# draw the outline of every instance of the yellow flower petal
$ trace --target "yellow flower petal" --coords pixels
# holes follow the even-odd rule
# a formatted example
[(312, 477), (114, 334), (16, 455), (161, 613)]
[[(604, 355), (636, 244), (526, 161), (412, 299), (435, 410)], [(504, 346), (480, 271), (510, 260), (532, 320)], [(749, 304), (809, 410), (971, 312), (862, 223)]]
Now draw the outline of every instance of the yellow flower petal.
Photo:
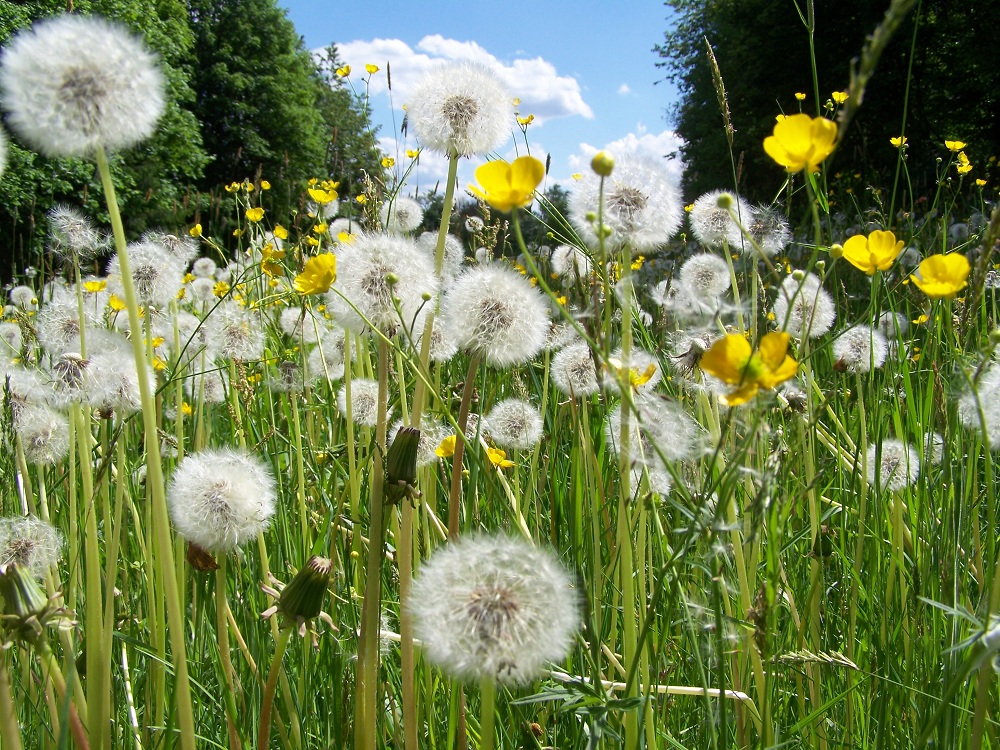
[(962, 253), (951, 253), (946, 255), (934, 255), (924, 259), (920, 264), (915, 274), (910, 276), (911, 281), (926, 295), (933, 299), (950, 298), (967, 286), (967, 280), (971, 270), (970, 263)]
[(699, 365), (702, 370), (729, 384), (739, 384), (743, 378), (744, 369), (750, 360), (752, 353), (752, 349), (745, 337), (739, 334), (730, 334), (718, 340), (702, 355)]
[(296, 291), (304, 295), (318, 294), (327, 292), (336, 279), (336, 256), (331, 253), (324, 253), (311, 258), (306, 262), (302, 272), (295, 279), (293, 285)]
[(444, 438), (434, 451), (436, 455), (442, 458), (448, 458), (454, 455), (457, 439), (456, 435), (449, 435)]

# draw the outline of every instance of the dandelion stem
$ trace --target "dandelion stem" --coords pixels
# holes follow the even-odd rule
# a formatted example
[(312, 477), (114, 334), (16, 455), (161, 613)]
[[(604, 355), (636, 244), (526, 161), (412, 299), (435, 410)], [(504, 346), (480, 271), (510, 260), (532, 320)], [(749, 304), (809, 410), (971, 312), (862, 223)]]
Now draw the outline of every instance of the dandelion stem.
[(496, 685), (493, 679), (486, 677), (481, 682), (480, 745), (480, 750), (493, 750), (495, 743), (495, 724), (496, 708), (495, 704), (496, 690)]
[(466, 431), (471, 402), (474, 390), (475, 377), (481, 360), (481, 355), (475, 354), (470, 357), (468, 370), (466, 375), (457, 423), (458, 432), (455, 445), (449, 502), (448, 529), (449, 537), (453, 540), (458, 538), (460, 531), (461, 511), (462, 470), (466, 439)]
[(281, 665), (285, 651), (294, 628), (289, 625), (280, 630), (276, 640), (276, 645), (262, 699), (260, 722), (258, 732), (257, 748), (266, 750), (269, 746), (270, 728), (274, 697), (279, 676), (282, 671)]

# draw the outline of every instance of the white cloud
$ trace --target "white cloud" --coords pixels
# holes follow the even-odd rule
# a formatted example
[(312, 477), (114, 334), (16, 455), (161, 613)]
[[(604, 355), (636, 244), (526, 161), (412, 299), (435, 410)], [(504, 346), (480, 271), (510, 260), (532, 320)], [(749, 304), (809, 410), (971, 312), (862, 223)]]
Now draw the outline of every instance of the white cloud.
[[(678, 154), (683, 141), (673, 130), (665, 130), (658, 133), (650, 133), (640, 124), (636, 129), (638, 133), (629, 133), (623, 137), (605, 145), (603, 149), (609, 151), (614, 157), (626, 154), (641, 154), (664, 160), (673, 179), (679, 183), (684, 166)], [(570, 157), (568, 163), (572, 172), (581, 172), (589, 168), (590, 160), (596, 152), (602, 149), (582, 142), (579, 146), (579, 153)], [(676, 155), (670, 159), (671, 154)]]
[(624, 83), (618, 88), (617, 93), (623, 96), (627, 95), (631, 93), (631, 89), (626, 82)]
[(559, 75), (554, 65), (542, 58), (517, 58), (510, 62), (503, 62), (475, 42), (464, 42), (430, 34), (420, 40), (414, 48), (399, 39), (356, 40), (338, 45), (339, 58), (353, 69), (351, 79), (359, 93), (363, 92), (364, 65), (370, 63), (378, 65), (383, 69), (372, 77), (367, 91), (374, 98), (388, 93), (386, 70), (387, 64), (391, 75), (393, 106), (398, 108), (405, 103), (422, 76), (442, 62), (465, 60), (475, 61), (493, 67), (509, 87), (513, 96), (521, 99), (520, 112), (535, 114), (535, 124), (540, 127), (547, 119), (576, 116), (592, 119), (594, 114), (590, 106), (584, 101), (578, 81), (570, 76)]

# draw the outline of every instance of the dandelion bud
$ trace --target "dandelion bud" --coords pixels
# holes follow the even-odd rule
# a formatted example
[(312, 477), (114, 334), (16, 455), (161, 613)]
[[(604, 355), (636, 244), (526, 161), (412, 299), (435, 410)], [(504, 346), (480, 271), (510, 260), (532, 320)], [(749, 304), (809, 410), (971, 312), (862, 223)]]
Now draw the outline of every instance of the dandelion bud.
[(415, 488), (417, 468), (417, 456), (420, 438), (420, 430), (414, 428), (402, 427), (397, 432), (387, 452), (386, 467), (386, 483), (385, 494), (387, 503), (394, 504), (398, 502), (405, 496), (415, 494)]
[(729, 192), (720, 192), (716, 197), (716, 204), (719, 209), (727, 210), (734, 206), (734, 198)]
[(842, 257), (844, 253), (844, 247), (838, 243), (834, 243), (829, 250), (831, 258), (838, 259)]
[(806, 278), (806, 274), (802, 270), (796, 269), (792, 274), (792, 278), (797, 281), (802, 282)]
[(333, 569), (333, 562), (329, 559), (313, 555), (289, 583), (282, 590), (276, 605), (277, 611), (293, 624), (313, 619), (320, 614)]
[(431, 301), (433, 299), (433, 295), (432, 294), (428, 292), (424, 292), (421, 296), (422, 301), (427, 302)]
[(825, 271), (826, 265), (825, 261), (821, 259), (816, 262), (815, 267), (817, 271), (821, 274)]
[(14, 563), (0, 566), (0, 598), (3, 602), (2, 613), (6, 629), (16, 635), (30, 639), (39, 636), (50, 612), (54, 611), (37, 581), (25, 567)]
[(590, 224), (596, 222), (597, 218), (597, 213), (593, 211), (587, 211), (584, 217), (586, 222)]
[(608, 152), (603, 150), (596, 153), (592, 159), (591, 163), (591, 167), (596, 174), (602, 177), (607, 177), (611, 175), (615, 166), (614, 157)]

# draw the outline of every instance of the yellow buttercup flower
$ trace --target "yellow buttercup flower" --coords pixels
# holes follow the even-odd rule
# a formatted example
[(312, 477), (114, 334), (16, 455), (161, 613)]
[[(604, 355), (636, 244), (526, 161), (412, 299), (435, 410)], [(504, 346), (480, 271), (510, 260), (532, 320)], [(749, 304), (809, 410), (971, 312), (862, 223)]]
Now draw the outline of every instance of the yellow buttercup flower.
[(435, 453), (438, 457), (445, 458), (449, 458), (454, 455), (457, 439), (456, 435), (447, 435), (435, 449)]
[(986, 186), (987, 182), (987, 180), (983, 179), (976, 179), (975, 183), (977, 187), (982, 187)]
[(973, 167), (964, 151), (959, 152), (957, 159), (956, 168), (959, 175), (964, 175), (971, 171)]
[(766, 138), (763, 143), (764, 149), (770, 157), (789, 172), (796, 172), (806, 169), (814, 172), (819, 164), (828, 157), (835, 147), (837, 135), (837, 124), (823, 117), (812, 118), (805, 114), (795, 114), (785, 117), (774, 125), (773, 135)]
[(107, 281), (104, 279), (99, 279), (97, 280), (87, 281), (83, 283), (84, 290), (88, 293), (93, 294), (104, 290), (107, 285)]
[(222, 298), (226, 296), (230, 290), (230, 286), (227, 282), (223, 281), (219, 281), (214, 285), (213, 290), (213, 295), (218, 298)]
[(199, 222), (189, 229), (189, 235), (193, 237), (201, 237), (203, 231), (202, 226)]
[(414, 158), (418, 157), (420, 152), (419, 149), (407, 149), (405, 153), (408, 158)]
[(341, 67), (336, 70), (336, 75), (341, 78), (349, 76), (351, 72), (351, 66), (346, 65)]
[(264, 180), (262, 179), (260, 183), (260, 189), (263, 191), (269, 190), (271, 189), (271, 185), (268, 180)]
[(379, 66), (372, 64), (366, 64), (365, 66), (366, 72), (372, 75), (376, 73), (380, 70)]
[(522, 126), (526, 126), (533, 122), (534, 118), (534, 114), (530, 114), (525, 117), (518, 116), (517, 119), (518, 124)]
[(258, 222), (262, 220), (266, 211), (263, 208), (257, 207), (246, 210), (245, 215), (248, 221), (254, 222)]
[(382, 167), (387, 169), (392, 168), (395, 164), (395, 159), (391, 157), (384, 157), (381, 161)]
[(337, 199), (339, 195), (335, 189), (329, 190), (321, 188), (313, 188), (308, 188), (308, 193), (314, 202), (321, 205), (325, 205)]
[(848, 92), (844, 91), (836, 91), (832, 93), (832, 97), (833, 101), (837, 104), (844, 104), (848, 99)]
[(771, 332), (761, 338), (757, 352), (753, 351), (748, 340), (742, 334), (730, 334), (717, 341), (702, 356), (698, 366), (705, 372), (736, 388), (721, 398), (724, 405), (733, 406), (745, 403), (754, 397), (761, 388), (770, 389), (795, 376), (799, 364), (787, 353), (789, 334), (782, 332)]
[(336, 279), (336, 256), (331, 253), (324, 253), (311, 258), (306, 262), (302, 272), (295, 279), (293, 285), (296, 291), (304, 295), (318, 294), (327, 292)]
[(515, 466), (514, 462), (511, 461), (506, 458), (506, 452), (500, 449), (494, 448), (487, 448), (487, 454), (489, 459), (492, 464), (499, 469), (509, 468)]
[(279, 239), (284, 240), (288, 239), (289, 234), (287, 229), (278, 223), (273, 230), (273, 236)]
[(946, 140), (945, 139), (944, 144), (946, 148), (954, 153), (960, 152), (967, 146), (967, 142)]
[(905, 136), (896, 137), (890, 138), (891, 145), (897, 148), (900, 148), (906, 145), (908, 138)]
[(804, 101), (806, 98), (806, 94), (801, 92), (796, 92), (794, 95), (797, 101)]
[(543, 163), (530, 155), (517, 158), (511, 165), (502, 160), (487, 162), (476, 169), (475, 176), (482, 189), (477, 186), (469, 185), (468, 190), (495, 209), (502, 212), (509, 212), (516, 207), (523, 207), (529, 205), (533, 199), (534, 191), (543, 179), (545, 170)]
[(854, 266), (869, 275), (873, 275), (876, 270), (885, 271), (890, 268), (904, 246), (903, 241), (897, 241), (894, 234), (890, 231), (875, 230), (867, 237), (860, 235), (852, 236), (845, 241), (843, 247), (843, 257)]
[(126, 309), (126, 305), (124, 299), (115, 294), (111, 294), (108, 303), (110, 307), (113, 311), (118, 312), (122, 311)]
[(927, 257), (919, 265), (916, 272), (909, 277), (912, 283), (931, 299), (950, 298), (967, 286), (967, 280), (971, 270), (970, 264), (967, 258), (961, 253), (952, 253), (945, 255), (939, 254)]

